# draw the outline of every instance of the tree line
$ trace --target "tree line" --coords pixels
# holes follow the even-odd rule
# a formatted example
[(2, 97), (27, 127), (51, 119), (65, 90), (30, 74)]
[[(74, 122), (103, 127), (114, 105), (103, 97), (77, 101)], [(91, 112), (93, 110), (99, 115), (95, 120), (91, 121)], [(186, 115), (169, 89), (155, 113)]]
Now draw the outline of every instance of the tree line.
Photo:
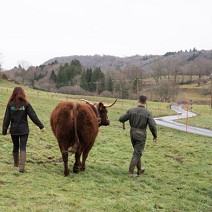
[[(26, 84), (35, 88), (56, 92), (87, 95), (97, 95), (121, 98), (129, 98), (133, 99), (137, 97), (139, 93), (143, 92), (149, 95), (153, 99), (161, 101), (171, 101), (178, 95), (179, 85), (186, 84), (195, 83), (199, 86), (206, 83), (208, 79), (207, 75), (211, 74), (212, 66), (212, 51), (198, 51), (194, 48), (188, 52), (168, 52), (162, 56), (152, 56), (147, 58), (136, 56), (130, 58), (122, 59), (113, 57), (103, 61), (101, 57), (91, 57), (87, 58), (87, 64), (84, 60), (84, 57), (82, 57), (83, 66), (81, 63), (81, 59), (73, 59), (64, 64), (62, 61), (55, 60), (50, 63), (41, 65), (37, 67), (30, 66), (27, 70), (20, 65), (10, 72), (6, 73), (2, 77), (14, 80), (19, 83)], [(208, 86), (206, 86), (205, 93), (208, 94)]]
[(91, 68), (84, 69), (80, 62), (81, 61), (74, 59), (76, 60), (72, 60), (70, 64), (66, 63), (65, 65), (61, 65), (59, 68), (57, 75), (54, 70), (51, 72), (50, 79), (55, 83), (57, 88), (60, 88), (66, 86), (73, 86), (79, 84), (82, 89), (89, 92), (95, 92), (99, 94), (107, 90), (112, 93), (114, 88), (113, 82), (111, 77), (107, 78), (106, 78), (104, 73), (101, 71), (100, 67), (97, 67), (93, 69)]

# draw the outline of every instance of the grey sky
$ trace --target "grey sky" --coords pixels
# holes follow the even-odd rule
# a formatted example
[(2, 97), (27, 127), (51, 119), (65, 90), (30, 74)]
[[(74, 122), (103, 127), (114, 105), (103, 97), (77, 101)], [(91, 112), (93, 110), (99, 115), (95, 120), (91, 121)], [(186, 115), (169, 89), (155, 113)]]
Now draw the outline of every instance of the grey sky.
[(1, 9), (0, 16), (0, 61), (4, 69), (9, 69), (17, 66), (20, 61), (26, 61), (32, 65), (39, 65), (49, 59), (60, 56), (79, 55), (92, 55), (96, 54), (103, 55), (125, 56), (157, 54), (162, 55), (169, 51), (189, 50), (195, 48), (199, 50), (203, 49), (208, 50), (212, 50), (212, 1), (210, 0), (0, 0)]

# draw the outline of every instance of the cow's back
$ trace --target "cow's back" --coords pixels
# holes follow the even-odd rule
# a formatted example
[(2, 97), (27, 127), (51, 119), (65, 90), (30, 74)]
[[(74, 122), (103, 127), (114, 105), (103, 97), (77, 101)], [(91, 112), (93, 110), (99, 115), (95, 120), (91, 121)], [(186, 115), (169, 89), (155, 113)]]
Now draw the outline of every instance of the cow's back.
[(68, 145), (69, 147), (74, 145), (75, 139), (75, 134), (74, 123), (76, 119), (77, 135), (78, 137), (81, 145), (88, 145), (91, 143), (93, 143), (98, 133), (98, 122), (96, 116), (94, 112), (88, 104), (75, 102), (63, 102), (59, 104), (58, 104), (54, 110), (52, 112), (50, 120), (52, 130), (60, 145), (60, 143), (62, 143), (67, 146)]

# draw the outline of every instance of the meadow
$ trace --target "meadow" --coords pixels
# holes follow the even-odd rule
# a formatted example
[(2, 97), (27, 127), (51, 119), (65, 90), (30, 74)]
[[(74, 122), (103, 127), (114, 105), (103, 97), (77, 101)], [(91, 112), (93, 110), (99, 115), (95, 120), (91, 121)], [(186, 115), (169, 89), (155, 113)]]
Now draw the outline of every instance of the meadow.
[[(98, 136), (87, 160), (85, 172), (77, 174), (72, 173), (67, 177), (63, 177), (63, 164), (57, 142), (52, 133), (49, 122), (51, 111), (60, 101), (77, 101), (81, 98), (85, 98), (91, 101), (102, 101), (107, 104), (112, 102), (113, 98), (74, 96), (44, 92), (24, 87), (29, 100), (46, 129), (43, 134), (29, 119), (30, 133), (27, 146), (27, 161), (25, 173), (19, 173), (17, 168), (13, 168), (12, 149), (12, 142), (9, 134), (5, 136), (0, 134), (0, 211), (47, 211), (51, 212), (62, 211), (99, 211), (135, 211), (139, 212), (146, 211), (212, 211), (212, 177), (212, 159), (211, 138), (179, 131), (158, 126), (158, 141), (153, 143), (151, 134), (149, 130), (146, 146), (142, 159), (142, 163), (146, 169), (145, 173), (139, 177), (134, 179), (128, 177), (128, 168), (132, 153), (132, 149), (129, 136), (130, 128), (128, 122), (124, 131), (118, 119), (128, 109), (136, 105), (136, 101), (118, 99), (117, 103), (107, 111), (111, 124), (106, 127), (100, 127)], [(2, 125), (6, 104), (15, 84), (0, 80), (0, 125)], [(169, 108), (169, 103), (148, 102), (148, 108), (156, 117), (174, 114)], [(196, 105), (192, 110), (201, 111), (201, 116), (196, 117), (197, 121), (192, 121), (204, 127), (206, 122), (211, 123), (212, 115), (206, 114), (204, 105)], [(74, 162), (73, 154), (69, 159), (69, 166), (71, 170)]]

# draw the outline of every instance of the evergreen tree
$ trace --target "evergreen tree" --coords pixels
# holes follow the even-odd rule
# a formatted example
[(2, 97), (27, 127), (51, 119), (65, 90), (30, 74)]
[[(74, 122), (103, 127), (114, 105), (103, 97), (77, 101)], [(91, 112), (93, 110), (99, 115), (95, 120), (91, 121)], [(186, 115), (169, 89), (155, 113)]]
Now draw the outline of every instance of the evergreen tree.
[(88, 91), (92, 91), (92, 69), (90, 68), (89, 67), (86, 71), (85, 76), (87, 84), (87, 89)]
[(105, 77), (103, 73), (101, 74), (103, 74), (100, 80), (100, 83), (98, 93), (100, 93), (106, 90), (106, 88)]
[(107, 83), (106, 87), (108, 91), (113, 92), (114, 88), (114, 86), (111, 76), (107, 79)]
[(64, 66), (60, 66), (58, 73), (57, 77), (56, 75), (57, 81), (57, 86), (59, 87), (71, 85), (72, 87), (74, 84), (74, 80), (76, 76), (81, 74), (82, 72), (82, 68), (81, 63), (77, 60), (72, 60), (70, 66), (67, 62)]
[(65, 70), (64, 71), (64, 67), (61, 66), (58, 72), (57, 79), (57, 85), (58, 89), (60, 87), (66, 86), (67, 84), (67, 79), (68, 81)]
[(56, 83), (57, 79), (57, 77), (54, 71), (54, 69), (51, 73), (50, 78), (52, 80)]
[(86, 77), (86, 71), (84, 70), (81, 75), (80, 82), (80, 84), (81, 88), (82, 88), (87, 91), (88, 91), (88, 83)]
[(100, 67), (96, 68), (95, 68), (92, 74), (92, 91), (97, 91), (97, 93), (100, 93), (105, 90), (105, 77), (103, 72), (102, 74)]
[(75, 59), (71, 61), (71, 66), (74, 66), (78, 68), (79, 69), (81, 69), (81, 64), (79, 60)]
[(128, 90), (126, 86), (126, 83), (122, 81), (121, 83), (120, 81), (121, 85), (120, 97), (124, 99), (127, 99), (129, 96)]

